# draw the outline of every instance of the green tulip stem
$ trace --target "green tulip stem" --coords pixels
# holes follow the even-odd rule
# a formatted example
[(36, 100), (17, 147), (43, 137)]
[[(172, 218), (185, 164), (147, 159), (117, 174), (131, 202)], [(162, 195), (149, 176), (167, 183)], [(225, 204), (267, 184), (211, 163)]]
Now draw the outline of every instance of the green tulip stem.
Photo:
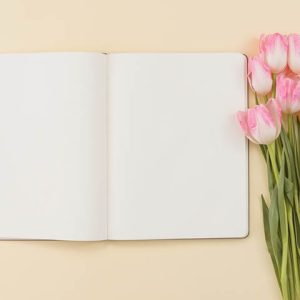
[(256, 105), (259, 105), (260, 104), (259, 101), (257, 93), (255, 91), (255, 101)]

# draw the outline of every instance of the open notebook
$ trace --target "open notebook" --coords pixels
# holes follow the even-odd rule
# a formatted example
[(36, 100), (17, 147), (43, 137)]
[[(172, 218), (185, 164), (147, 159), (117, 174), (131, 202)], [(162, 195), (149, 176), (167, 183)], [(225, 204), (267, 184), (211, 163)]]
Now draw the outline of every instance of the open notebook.
[(58, 53), (38, 53), (34, 54), (0, 54), (0, 239), (112, 240), (245, 237), (248, 231), (247, 154), (247, 144), (236, 123), (234, 112), (247, 106), (246, 57), (239, 53), (199, 54), (140, 54)]

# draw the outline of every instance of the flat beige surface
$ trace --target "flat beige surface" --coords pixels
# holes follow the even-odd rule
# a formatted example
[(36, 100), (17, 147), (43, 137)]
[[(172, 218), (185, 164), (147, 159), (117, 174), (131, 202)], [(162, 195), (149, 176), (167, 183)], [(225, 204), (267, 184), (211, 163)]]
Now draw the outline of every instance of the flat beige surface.
[[(179, 299), (216, 300), (222, 299), (239, 300), (276, 300), (280, 299), (270, 260), (267, 253), (264, 241), (260, 203), (258, 199), (260, 192), (265, 191), (265, 171), (262, 160), (256, 147), (250, 146), (250, 237), (242, 240), (211, 240), (77, 243), (59, 242), (0, 242), (0, 300), (84, 300), (114, 299), (137, 300), (175, 300)], [(0, 0), (0, 52), (81, 50), (90, 51), (239, 51), (250, 55), (255, 53), (259, 35), (263, 32), (300, 32), (299, 14), (300, 4), (298, 0), (291, 1), (257, 0), (248, 1), (236, 0), (219, 1), (183, 0), (105, 0)]]

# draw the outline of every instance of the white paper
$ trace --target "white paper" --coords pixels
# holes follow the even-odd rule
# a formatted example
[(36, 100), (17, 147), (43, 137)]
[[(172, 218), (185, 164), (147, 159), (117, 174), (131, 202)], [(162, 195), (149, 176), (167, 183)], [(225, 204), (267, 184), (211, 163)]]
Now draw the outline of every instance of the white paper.
[(14, 239), (54, 239), (77, 240), (99, 240), (107, 238), (106, 200), (106, 55), (93, 53), (46, 53), (42, 54), (0, 54), (0, 227), (0, 237)]
[(108, 139), (109, 159), (108, 163), (109, 199), (108, 215), (109, 219), (108, 239), (156, 239), (245, 237), (248, 232), (247, 152), (247, 144), (236, 123), (234, 113), (247, 106), (246, 57), (241, 54), (111, 54), (108, 59), (109, 77), (108, 83), (109, 121)]

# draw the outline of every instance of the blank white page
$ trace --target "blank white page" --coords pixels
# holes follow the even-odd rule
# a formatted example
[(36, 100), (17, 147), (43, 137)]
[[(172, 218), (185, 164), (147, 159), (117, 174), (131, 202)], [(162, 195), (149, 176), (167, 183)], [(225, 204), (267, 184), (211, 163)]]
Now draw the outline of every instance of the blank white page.
[(0, 237), (6, 239), (52, 239), (75, 240), (92, 240), (107, 239), (106, 206), (106, 55), (93, 53), (38, 53), (33, 54), (0, 54), (0, 227)]
[(111, 54), (108, 59), (109, 79), (108, 89), (109, 115), (108, 144), (109, 152), (108, 173), (109, 187), (108, 191), (109, 199), (109, 239), (160, 239), (245, 237), (248, 232), (247, 154), (247, 144), (236, 123), (235, 112), (247, 105), (246, 58), (243, 54), (229, 53), (227, 54)]

